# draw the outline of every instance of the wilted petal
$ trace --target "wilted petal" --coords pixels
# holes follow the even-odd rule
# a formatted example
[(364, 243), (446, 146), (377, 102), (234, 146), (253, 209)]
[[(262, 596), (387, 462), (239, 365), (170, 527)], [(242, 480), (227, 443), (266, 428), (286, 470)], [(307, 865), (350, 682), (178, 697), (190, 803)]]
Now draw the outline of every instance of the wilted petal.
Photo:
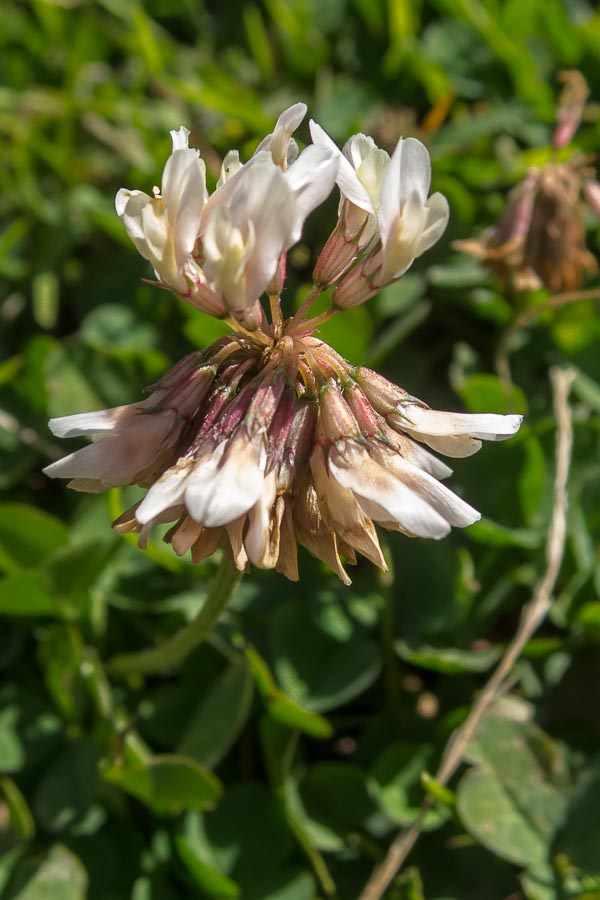
[(324, 518), (336, 533), (342, 536), (348, 545), (362, 554), (381, 569), (387, 572), (387, 566), (384, 559), (373, 523), (364, 513), (351, 491), (341, 486), (335, 478), (331, 477), (327, 469), (324, 453), (321, 447), (316, 447), (310, 459), (310, 464), (319, 506)]
[(99, 481), (105, 488), (136, 483), (139, 475), (154, 462), (161, 450), (164, 442), (173, 442), (179, 433), (177, 422), (177, 415), (174, 410), (166, 410), (160, 413), (140, 415), (136, 418), (128, 418), (124, 427), (111, 431), (96, 442), (81, 449), (47, 466), (43, 471), (50, 477), (82, 479), (90, 478)]
[(279, 534), (281, 519), (283, 512), (283, 500), (276, 502), (277, 477), (276, 471), (272, 470), (265, 478), (262, 493), (258, 501), (248, 513), (248, 528), (244, 541), (244, 545), (250, 562), (261, 568), (272, 568), (275, 564), (279, 555)]
[(193, 468), (185, 486), (185, 502), (191, 517), (209, 527), (216, 527), (226, 525), (245, 513), (256, 503), (262, 492), (266, 459), (266, 452), (262, 435), (252, 441), (242, 428), (231, 440), (221, 445), (212, 456)]

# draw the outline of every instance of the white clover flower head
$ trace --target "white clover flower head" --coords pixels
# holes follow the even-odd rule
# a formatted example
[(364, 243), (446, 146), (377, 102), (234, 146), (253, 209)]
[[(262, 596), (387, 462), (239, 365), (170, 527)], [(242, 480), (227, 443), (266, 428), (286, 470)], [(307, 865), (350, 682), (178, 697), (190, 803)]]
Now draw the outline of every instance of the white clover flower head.
[[(173, 149), (154, 195), (122, 189), (116, 197), (117, 211), (136, 246), (151, 263), (160, 282), (209, 315), (227, 318), (233, 332), (180, 361), (153, 387), (147, 400), (127, 406), (51, 420), (50, 429), (60, 438), (94, 434), (95, 442), (46, 467), (46, 475), (69, 479), (71, 488), (89, 492), (135, 484), (147, 489), (144, 497), (112, 524), (119, 532), (137, 532), (143, 548), (154, 525), (173, 523), (165, 537), (179, 556), (189, 552), (196, 563), (222, 547), (240, 572), (251, 564), (298, 578), (297, 543), (331, 567), (345, 583), (351, 582), (341, 559), (354, 563), (359, 553), (384, 570), (387, 566), (378, 540), (378, 526), (418, 538), (441, 539), (454, 527), (465, 527), (477, 521), (480, 513), (440, 482), (452, 472), (432, 451), (451, 457), (466, 457), (480, 449), (482, 440), (503, 440), (518, 432), (521, 416), (475, 415), (434, 410), (371, 370), (354, 367), (315, 334), (320, 324), (340, 309), (361, 303), (383, 285), (396, 279), (441, 236), (448, 219), (448, 203), (440, 193), (429, 196), (431, 172), (428, 150), (416, 139), (400, 140), (391, 158), (365, 134), (352, 135), (341, 152), (321, 127), (311, 121), (312, 144), (299, 153), (292, 135), (307, 111), (302, 102), (287, 108), (249, 161), (243, 164), (235, 150), (226, 155), (215, 191), (208, 197), (203, 163), (183, 127), (172, 133)], [(295, 315), (284, 319), (279, 297), (285, 282), (287, 251), (300, 241), (307, 216), (326, 199), (337, 181), (341, 194), (338, 221), (315, 266), (313, 288)], [(310, 319), (310, 306), (325, 286), (335, 285), (331, 308)], [(268, 316), (260, 297), (269, 294)]]

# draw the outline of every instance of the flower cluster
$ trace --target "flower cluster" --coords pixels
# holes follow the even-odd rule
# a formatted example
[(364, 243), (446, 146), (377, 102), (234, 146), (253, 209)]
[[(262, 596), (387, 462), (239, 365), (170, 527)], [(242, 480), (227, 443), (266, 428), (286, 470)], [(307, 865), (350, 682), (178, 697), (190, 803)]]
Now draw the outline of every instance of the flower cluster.
[[(538, 289), (544, 286), (553, 292), (574, 290), (581, 286), (584, 275), (593, 275), (597, 270), (597, 261), (586, 247), (584, 219), (587, 207), (600, 216), (600, 185), (595, 179), (595, 170), (584, 156), (577, 154), (565, 162), (553, 160), (540, 167), (532, 167), (510, 194), (506, 209), (497, 224), (489, 228), (478, 238), (454, 242), (455, 248), (473, 255), (518, 292)], [(589, 89), (579, 72), (562, 72), (565, 87), (558, 106), (557, 121), (552, 143), (554, 152), (570, 144), (578, 127)]]
[[(54, 419), (49, 426), (60, 438), (93, 434), (94, 442), (45, 468), (48, 476), (70, 478), (70, 486), (84, 492), (135, 484), (147, 489), (144, 497), (113, 524), (119, 532), (139, 532), (142, 547), (152, 526), (173, 523), (165, 536), (179, 556), (190, 551), (194, 563), (224, 547), (236, 568), (274, 568), (296, 580), (298, 541), (350, 583), (342, 561), (355, 562), (358, 553), (385, 569), (375, 525), (413, 536), (437, 539), (478, 519), (480, 514), (439, 481), (452, 471), (429, 450), (453, 457), (469, 456), (480, 448), (482, 439), (501, 440), (517, 432), (521, 417), (437, 412), (371, 370), (353, 366), (317, 336), (319, 323), (340, 309), (358, 304), (401, 275), (443, 233), (448, 217), (447, 200), (437, 193), (429, 197), (430, 165), (427, 150), (415, 139), (400, 140), (391, 157), (364, 135), (354, 135), (341, 152), (318, 125), (310, 123), (314, 143), (300, 153), (291, 135), (305, 114), (304, 104), (296, 104), (281, 115), (274, 129), (244, 166), (235, 152), (227, 154), (215, 193), (207, 195), (204, 164), (195, 150), (188, 148), (188, 131), (173, 132), (173, 151), (154, 197), (138, 191), (120, 190), (116, 208), (139, 251), (152, 263), (158, 281), (209, 314), (229, 319), (233, 333), (178, 362), (152, 389), (144, 401), (128, 406)], [(317, 261), (311, 295), (294, 316), (284, 320), (280, 304), (287, 250), (299, 240), (305, 218), (328, 195), (337, 181), (341, 195), (337, 224)], [(321, 316), (308, 318), (309, 307), (325, 286), (334, 286), (332, 308)], [(269, 295), (270, 322), (260, 300), (263, 292)]]

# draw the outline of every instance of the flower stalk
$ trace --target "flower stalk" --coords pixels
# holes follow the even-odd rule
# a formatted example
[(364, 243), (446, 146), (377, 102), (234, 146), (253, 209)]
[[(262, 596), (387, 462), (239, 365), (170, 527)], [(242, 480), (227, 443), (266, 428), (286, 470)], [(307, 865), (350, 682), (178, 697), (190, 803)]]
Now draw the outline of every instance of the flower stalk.
[(123, 677), (135, 674), (145, 675), (172, 669), (181, 664), (189, 654), (204, 642), (222, 615), (241, 578), (241, 574), (233, 569), (224, 555), (219, 564), (213, 584), (200, 610), (193, 620), (163, 643), (151, 649), (114, 656), (107, 664), (107, 671), (113, 675)]

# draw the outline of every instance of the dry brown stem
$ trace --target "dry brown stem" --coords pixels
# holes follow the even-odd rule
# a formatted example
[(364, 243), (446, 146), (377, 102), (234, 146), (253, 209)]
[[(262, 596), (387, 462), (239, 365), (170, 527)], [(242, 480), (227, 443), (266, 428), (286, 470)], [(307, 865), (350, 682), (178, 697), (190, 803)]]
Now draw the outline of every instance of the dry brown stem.
[[(543, 574), (536, 584), (530, 601), (523, 609), (519, 626), (496, 669), (475, 701), (465, 722), (453, 735), (448, 743), (435, 779), (440, 785), (446, 785), (462, 761), (467, 745), (474, 737), (485, 715), (510, 685), (514, 667), (522, 651), (549, 611), (553, 593), (564, 555), (568, 501), (567, 487), (572, 449), (572, 420), (568, 397), (575, 374), (573, 370), (555, 367), (550, 370), (555, 415), (557, 420), (556, 457), (552, 515), (546, 547), (546, 563)], [(420, 835), (424, 816), (432, 801), (429, 796), (424, 802), (414, 823), (396, 837), (382, 863), (376, 868), (358, 900), (379, 900), (400, 869)]]

